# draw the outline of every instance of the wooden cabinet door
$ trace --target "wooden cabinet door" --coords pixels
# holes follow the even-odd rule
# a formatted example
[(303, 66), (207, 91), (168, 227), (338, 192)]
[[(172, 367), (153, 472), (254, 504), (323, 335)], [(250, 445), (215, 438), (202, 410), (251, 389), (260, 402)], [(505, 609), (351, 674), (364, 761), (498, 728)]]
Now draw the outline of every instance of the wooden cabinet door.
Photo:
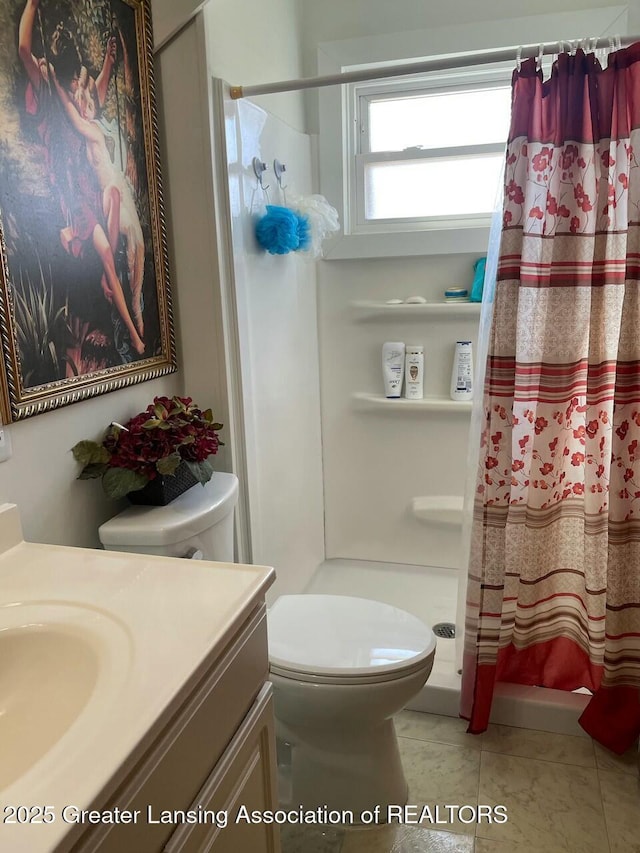
[(267, 853), (280, 853), (279, 827), (272, 823), (253, 823), (236, 817), (243, 806), (249, 815), (254, 810), (262, 814), (266, 811), (274, 812), (277, 808), (276, 760), (271, 685), (267, 684), (260, 693), (254, 705), (209, 779), (204, 786), (191, 809), (197, 811), (198, 807), (218, 813), (226, 812), (228, 824), (224, 827), (205, 823), (194, 826), (182, 826), (174, 834), (165, 847), (165, 853)]

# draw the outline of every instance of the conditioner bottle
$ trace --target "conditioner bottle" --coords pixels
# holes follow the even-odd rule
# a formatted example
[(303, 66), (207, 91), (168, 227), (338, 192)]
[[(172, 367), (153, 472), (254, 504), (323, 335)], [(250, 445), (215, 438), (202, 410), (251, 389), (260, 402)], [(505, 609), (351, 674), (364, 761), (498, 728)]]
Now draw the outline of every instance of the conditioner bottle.
[(472, 345), (471, 341), (457, 341), (455, 347), (455, 351), (451, 377), (450, 394), (452, 400), (457, 401), (471, 400), (473, 395), (473, 390), (472, 386), (473, 378)]
[(402, 342), (387, 342), (383, 344), (382, 355), (382, 361), (384, 388), (386, 398), (398, 398), (401, 396), (404, 372), (405, 354), (405, 344)]
[(406, 345), (405, 372), (405, 398), (412, 400), (423, 399), (424, 363), (424, 347), (416, 345)]

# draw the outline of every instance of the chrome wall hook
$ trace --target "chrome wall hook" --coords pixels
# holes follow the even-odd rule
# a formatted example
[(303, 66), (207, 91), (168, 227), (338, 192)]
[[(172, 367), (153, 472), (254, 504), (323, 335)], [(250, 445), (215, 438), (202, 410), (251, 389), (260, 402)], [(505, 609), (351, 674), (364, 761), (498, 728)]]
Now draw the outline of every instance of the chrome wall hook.
[(259, 183), (261, 188), (266, 191), (270, 186), (263, 183), (263, 178), (264, 172), (268, 170), (268, 165), (258, 157), (254, 157), (252, 163), (254, 172)]

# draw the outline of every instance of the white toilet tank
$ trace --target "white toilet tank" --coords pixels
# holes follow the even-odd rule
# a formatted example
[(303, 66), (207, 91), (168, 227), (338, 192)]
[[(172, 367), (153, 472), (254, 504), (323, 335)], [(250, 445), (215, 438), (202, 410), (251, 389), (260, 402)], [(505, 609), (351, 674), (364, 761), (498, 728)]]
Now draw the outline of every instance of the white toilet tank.
[(131, 506), (99, 527), (99, 537), (105, 549), (174, 557), (199, 558), (213, 561), (234, 562), (234, 511), (238, 498), (238, 480), (235, 474), (215, 472), (210, 481), (203, 486), (196, 484), (166, 506)]

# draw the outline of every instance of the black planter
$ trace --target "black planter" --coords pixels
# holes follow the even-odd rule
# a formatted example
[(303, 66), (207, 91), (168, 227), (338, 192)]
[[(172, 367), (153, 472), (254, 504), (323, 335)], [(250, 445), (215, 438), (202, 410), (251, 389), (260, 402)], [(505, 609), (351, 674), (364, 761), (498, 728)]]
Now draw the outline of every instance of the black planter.
[(185, 462), (181, 462), (174, 475), (158, 476), (154, 480), (150, 480), (142, 489), (128, 493), (127, 497), (132, 504), (142, 505), (165, 506), (193, 486), (199, 483)]

